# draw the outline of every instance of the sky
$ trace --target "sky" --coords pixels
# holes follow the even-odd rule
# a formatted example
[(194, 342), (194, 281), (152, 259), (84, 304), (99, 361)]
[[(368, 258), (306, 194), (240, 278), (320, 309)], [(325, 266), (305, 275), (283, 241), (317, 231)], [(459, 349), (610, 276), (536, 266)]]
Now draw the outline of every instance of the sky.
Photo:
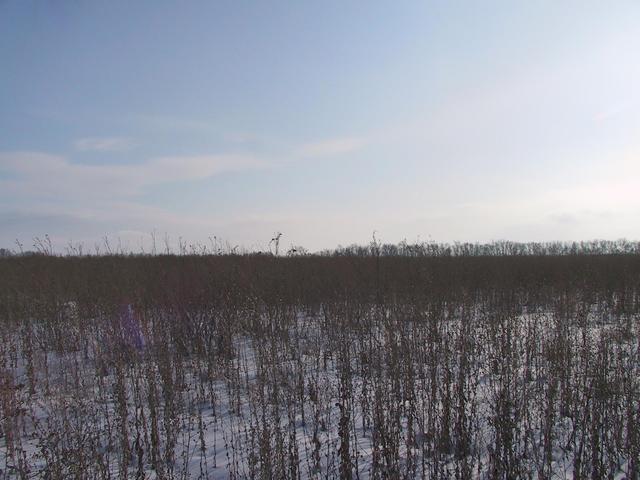
[(523, 2), (373, 1), (272, 2), (228, 1), (154, 1), (0, 0), (0, 247), (16, 249), (16, 239), (30, 249), (36, 237), (49, 236), (60, 253), (70, 242), (91, 251), (106, 238), (132, 251), (149, 248), (152, 235), (176, 248), (179, 242), (209, 244), (211, 238), (250, 249), (267, 249), (275, 232), (283, 232), (281, 246), (299, 245), (315, 250), (370, 241), (374, 230), (379, 241), (535, 241), (640, 238), (640, 2), (550, 1)]

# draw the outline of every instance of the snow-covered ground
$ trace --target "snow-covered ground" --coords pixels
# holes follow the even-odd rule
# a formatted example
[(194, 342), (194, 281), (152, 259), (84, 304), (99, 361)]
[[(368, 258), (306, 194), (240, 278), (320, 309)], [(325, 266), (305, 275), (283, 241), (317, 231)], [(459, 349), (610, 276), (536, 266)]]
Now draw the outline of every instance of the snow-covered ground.
[[(361, 478), (572, 478), (582, 477), (634, 478), (639, 462), (640, 369), (638, 346), (638, 318), (614, 317), (594, 307), (562, 318), (552, 312), (506, 313), (488, 311), (480, 305), (426, 311), (329, 309), (313, 313), (292, 312), (245, 314), (244, 327), (231, 327), (212, 312), (139, 312), (129, 307), (115, 317), (82, 319), (71, 303), (56, 327), (34, 319), (3, 334), (0, 350), (0, 478)], [(173, 330), (182, 322), (189, 330)]]

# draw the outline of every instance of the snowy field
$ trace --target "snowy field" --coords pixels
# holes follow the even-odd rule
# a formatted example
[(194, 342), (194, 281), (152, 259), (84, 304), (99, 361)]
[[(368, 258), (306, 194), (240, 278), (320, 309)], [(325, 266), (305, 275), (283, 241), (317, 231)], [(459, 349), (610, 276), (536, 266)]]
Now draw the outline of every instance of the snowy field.
[(379, 308), (337, 304), (306, 312), (302, 308), (250, 309), (235, 312), (191, 310), (159, 311), (124, 305), (109, 315), (87, 317), (73, 301), (64, 303), (53, 319), (28, 318), (3, 331), (0, 346), (0, 478), (305, 478), (638, 478), (640, 401), (639, 318), (614, 314), (603, 306), (536, 311), (498, 310), (483, 302)]

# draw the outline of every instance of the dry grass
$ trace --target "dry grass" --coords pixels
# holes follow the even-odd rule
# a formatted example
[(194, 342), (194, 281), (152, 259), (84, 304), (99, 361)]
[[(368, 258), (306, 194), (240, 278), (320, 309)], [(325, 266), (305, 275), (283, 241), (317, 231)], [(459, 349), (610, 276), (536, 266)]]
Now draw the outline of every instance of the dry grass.
[(339, 250), (335, 255), (276, 256), (262, 255), (96, 256), (92, 257), (18, 256), (0, 259), (0, 478), (571, 478), (638, 478), (640, 463), (640, 259), (632, 244), (585, 245), (577, 251), (570, 246), (461, 246), (377, 246)]

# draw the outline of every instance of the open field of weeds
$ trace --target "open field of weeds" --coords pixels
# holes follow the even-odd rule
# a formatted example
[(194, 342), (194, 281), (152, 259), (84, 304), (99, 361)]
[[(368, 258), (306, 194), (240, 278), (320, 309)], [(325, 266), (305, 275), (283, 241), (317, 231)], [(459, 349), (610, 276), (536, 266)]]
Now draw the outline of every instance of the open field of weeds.
[(343, 250), (331, 255), (278, 257), (271, 255), (200, 255), (59, 257), (44, 255), (0, 258), (0, 478), (161, 479), (186, 478), (218, 479), (519, 478), (640, 478), (640, 256), (636, 251), (560, 250), (501, 250), (400, 252), (374, 246), (361, 250)]

